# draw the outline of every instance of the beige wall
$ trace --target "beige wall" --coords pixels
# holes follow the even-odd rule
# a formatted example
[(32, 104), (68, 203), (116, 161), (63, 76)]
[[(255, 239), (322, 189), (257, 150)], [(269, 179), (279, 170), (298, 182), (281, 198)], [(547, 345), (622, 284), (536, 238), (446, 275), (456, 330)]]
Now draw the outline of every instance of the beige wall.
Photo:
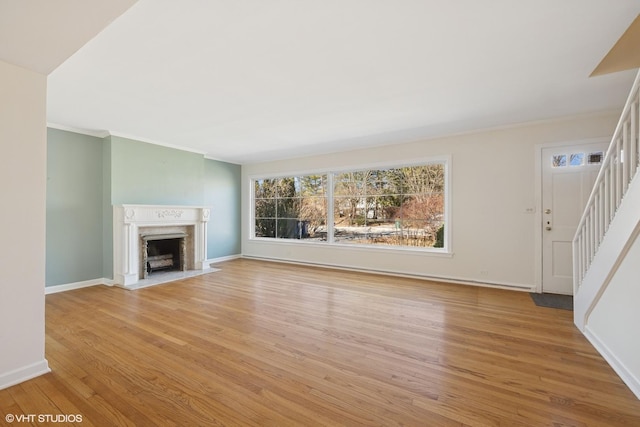
[(4, 153), (0, 161), (0, 194), (2, 201), (0, 212), (0, 233), (3, 243), (0, 250), (0, 389), (48, 371), (47, 363), (44, 357), (44, 279), (45, 257), (45, 201), (46, 179), (46, 76), (0, 61), (0, 141)]
[[(464, 281), (489, 283), (530, 289), (535, 287), (539, 277), (536, 244), (536, 214), (526, 213), (527, 209), (534, 208), (539, 211), (539, 197), (536, 193), (536, 156), (540, 145), (611, 137), (620, 113), (608, 113), (487, 131), (416, 142), (374, 148), (332, 155), (326, 155), (248, 165), (243, 165), (243, 228), (242, 251), (243, 255), (375, 270)], [(406, 251), (372, 250), (353, 247), (318, 245), (279, 241), (275, 242), (249, 240), (250, 177), (263, 174), (295, 173), (345, 168), (371, 163), (412, 161), (418, 157), (451, 156), (452, 256), (445, 256)]]

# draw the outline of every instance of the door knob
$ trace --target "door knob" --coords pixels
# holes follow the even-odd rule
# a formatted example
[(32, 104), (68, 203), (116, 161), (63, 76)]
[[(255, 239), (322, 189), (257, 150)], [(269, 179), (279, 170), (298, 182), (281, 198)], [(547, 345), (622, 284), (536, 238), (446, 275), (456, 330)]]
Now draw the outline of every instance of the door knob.
[(551, 209), (545, 209), (544, 213), (546, 214), (550, 214), (551, 213)]
[(547, 226), (544, 228), (548, 231), (549, 231), (553, 228), (551, 226)]

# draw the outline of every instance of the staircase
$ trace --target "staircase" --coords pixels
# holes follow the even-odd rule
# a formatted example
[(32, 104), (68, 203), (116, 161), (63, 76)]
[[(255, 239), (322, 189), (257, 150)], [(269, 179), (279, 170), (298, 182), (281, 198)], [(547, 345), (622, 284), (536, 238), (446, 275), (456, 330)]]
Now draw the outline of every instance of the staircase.
[(600, 170), (573, 241), (574, 289), (574, 322), (631, 389), (640, 400), (640, 337), (635, 329), (640, 322), (640, 241), (637, 237), (640, 233), (640, 180), (638, 176), (640, 155), (640, 111), (639, 72), (636, 78)]

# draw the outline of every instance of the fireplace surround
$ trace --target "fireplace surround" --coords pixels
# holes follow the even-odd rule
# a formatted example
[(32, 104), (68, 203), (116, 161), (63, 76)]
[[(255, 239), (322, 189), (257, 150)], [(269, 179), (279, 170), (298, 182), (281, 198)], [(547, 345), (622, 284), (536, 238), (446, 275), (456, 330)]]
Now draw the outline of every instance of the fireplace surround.
[[(180, 270), (205, 270), (209, 267), (206, 262), (207, 256), (207, 224), (212, 210), (208, 207), (151, 205), (114, 205), (113, 226), (114, 282), (118, 286), (132, 289), (136, 288), (139, 281), (145, 279), (149, 272), (147, 247), (149, 242), (162, 239), (180, 239), (178, 260), (173, 256), (171, 263), (180, 262)], [(155, 266), (169, 265), (168, 256), (163, 259), (158, 258)]]

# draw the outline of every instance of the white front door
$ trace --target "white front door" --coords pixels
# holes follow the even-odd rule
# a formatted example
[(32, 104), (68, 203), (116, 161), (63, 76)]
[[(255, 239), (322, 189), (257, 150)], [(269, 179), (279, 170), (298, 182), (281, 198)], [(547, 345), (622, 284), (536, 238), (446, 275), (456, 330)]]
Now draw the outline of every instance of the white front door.
[(548, 148), (542, 150), (542, 279), (542, 291), (546, 293), (565, 294), (569, 295), (573, 294), (572, 240), (595, 181), (608, 144), (603, 142)]

